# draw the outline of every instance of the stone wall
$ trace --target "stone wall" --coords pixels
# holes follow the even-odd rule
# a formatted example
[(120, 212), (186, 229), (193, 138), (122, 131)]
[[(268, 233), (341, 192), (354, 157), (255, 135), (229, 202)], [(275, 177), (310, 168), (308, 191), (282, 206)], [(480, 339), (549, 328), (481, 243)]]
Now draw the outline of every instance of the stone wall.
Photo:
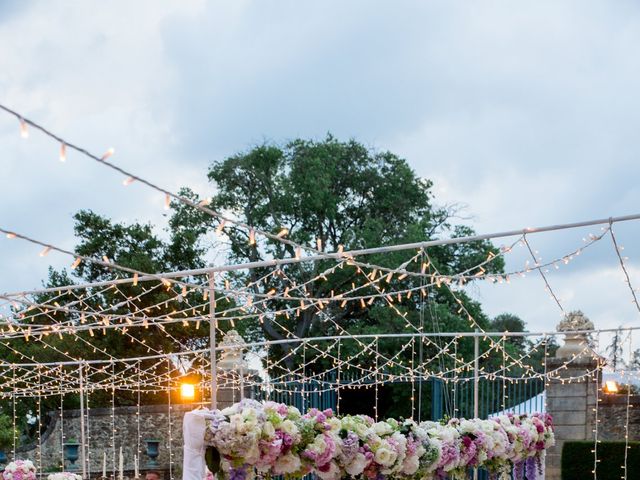
[[(113, 413), (111, 408), (90, 409), (87, 422), (85, 426), (88, 449), (88, 467), (91, 479), (102, 475), (104, 452), (107, 456), (107, 475), (111, 476), (118, 467), (120, 445), (123, 450), (125, 476), (133, 477), (134, 463), (134, 455), (138, 454), (140, 469), (143, 475), (150, 457), (146, 456), (145, 439), (160, 439), (158, 466), (153, 469), (162, 472), (165, 479), (181, 478), (183, 441), (182, 422), (185, 413), (198, 407), (191, 404), (178, 404), (174, 405), (163, 405), (141, 406), (138, 413), (138, 407), (116, 407)], [(66, 441), (75, 440), (80, 442), (80, 410), (65, 410), (61, 422), (59, 412), (50, 412), (48, 426), (41, 439), (41, 472), (52, 471), (59, 471), (62, 458), (62, 433)], [(218, 407), (224, 408), (239, 400), (239, 391), (230, 389), (220, 389), (218, 393)], [(38, 465), (39, 449), (37, 444), (23, 445), (16, 453), (16, 457), (31, 459)], [(112, 434), (115, 425), (115, 456), (112, 447)], [(76, 463), (77, 469), (81, 469), (80, 458)], [(65, 469), (69, 470), (69, 463), (65, 461)]]
[(627, 396), (623, 394), (602, 395), (600, 399), (598, 412), (599, 420), (598, 438), (602, 440), (615, 440), (624, 441), (626, 432), (625, 428), (627, 421), (627, 404), (630, 404), (629, 413), (629, 440), (640, 441), (640, 395), (633, 395), (629, 397), (629, 403), (627, 403)]
[[(601, 387), (601, 377), (595, 381), (590, 377), (563, 383), (561, 379), (582, 376), (586, 372), (595, 370), (596, 359), (580, 359), (572, 362), (565, 368), (559, 371), (560, 379), (550, 381), (547, 390), (547, 412), (553, 416), (557, 445), (549, 450), (546, 461), (546, 480), (560, 480), (561, 454), (564, 443), (573, 440), (595, 440), (596, 393), (597, 395), (598, 440), (625, 441), (627, 417), (627, 396), (623, 394), (603, 394)], [(640, 440), (640, 395), (629, 396), (629, 440)], [(567, 359), (553, 359), (548, 362), (549, 370), (563, 366)]]
[(547, 403), (547, 412), (553, 416), (556, 441), (556, 445), (549, 450), (546, 459), (545, 480), (560, 480), (561, 454), (564, 443), (571, 440), (586, 440), (593, 439), (593, 432), (595, 421), (596, 392), (600, 382), (589, 376), (568, 382), (570, 378), (578, 378), (583, 376), (585, 372), (592, 371), (596, 368), (596, 360), (592, 358), (582, 358), (573, 361), (565, 366), (566, 359), (549, 359), (547, 366), (548, 370), (559, 369), (556, 374), (559, 378), (550, 380), (546, 389)]

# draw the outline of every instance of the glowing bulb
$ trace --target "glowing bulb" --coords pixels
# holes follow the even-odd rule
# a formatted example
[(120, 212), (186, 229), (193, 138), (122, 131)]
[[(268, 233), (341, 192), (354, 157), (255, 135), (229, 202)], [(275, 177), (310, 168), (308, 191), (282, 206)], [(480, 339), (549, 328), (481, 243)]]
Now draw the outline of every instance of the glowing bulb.
[(7, 233), (6, 236), (7, 239), (11, 239), (16, 238), (16, 234), (12, 233)]
[(216, 229), (215, 232), (216, 235), (219, 236), (222, 234), (226, 222), (223, 218), (223, 220), (221, 220)]
[(212, 200), (212, 198), (210, 197), (208, 197), (202, 200), (197, 204), (200, 206), (208, 206), (211, 204)]
[(105, 152), (101, 158), (102, 162), (112, 156), (115, 152), (115, 149), (112, 147)]
[(187, 383), (183, 383), (180, 388), (180, 392), (182, 399), (187, 400), (191, 400), (195, 398), (195, 387), (193, 384)]
[(25, 120), (24, 119), (20, 119), (20, 133), (21, 137), (25, 139), (29, 137), (29, 134), (27, 124)]
[(322, 250), (322, 240), (321, 238), (317, 238), (317, 250)]
[(51, 247), (47, 246), (39, 253), (40, 257), (44, 257), (45, 256), (51, 251)]
[(281, 238), (285, 236), (289, 233), (289, 230), (286, 228), (282, 228), (278, 234), (277, 233), (277, 237)]
[(610, 394), (614, 394), (619, 392), (617, 391), (619, 391), (617, 382), (612, 380), (609, 380), (605, 382), (604, 390), (605, 393)]
[(79, 266), (81, 262), (81, 258), (79, 257), (75, 259), (75, 260), (72, 264), (70, 268), (73, 270)]
[(129, 177), (124, 180), (123, 181), (123, 185), (126, 186), (127, 186), (133, 183), (136, 179), (133, 177)]
[(164, 208), (165, 210), (169, 210), (170, 206), (170, 195), (168, 194), (165, 195)]
[(255, 234), (255, 230), (252, 228), (249, 233), (249, 245), (255, 245), (256, 243)]
[(64, 143), (62, 143), (60, 147), (59, 161), (64, 162), (66, 161), (66, 144)]

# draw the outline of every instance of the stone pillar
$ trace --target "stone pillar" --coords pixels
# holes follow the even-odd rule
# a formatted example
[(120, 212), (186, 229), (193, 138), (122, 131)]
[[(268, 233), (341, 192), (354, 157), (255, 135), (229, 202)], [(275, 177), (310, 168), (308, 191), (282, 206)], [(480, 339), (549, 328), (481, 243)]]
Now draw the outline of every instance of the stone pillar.
[(241, 388), (244, 388), (244, 398), (252, 398), (252, 389), (245, 385), (241, 385), (257, 377), (257, 372), (250, 369), (244, 355), (245, 341), (235, 330), (229, 330), (224, 336), (219, 347), (224, 348), (217, 363), (218, 373), (218, 408), (223, 409), (242, 399)]
[[(554, 372), (553, 378), (548, 380), (546, 391), (547, 411), (553, 417), (555, 431), (556, 445), (548, 451), (546, 459), (545, 480), (561, 480), (561, 455), (564, 442), (571, 440), (590, 440), (594, 438), (594, 427), (597, 390), (600, 384), (600, 376), (584, 375), (595, 370), (600, 360), (588, 346), (585, 334), (571, 333), (572, 331), (593, 329), (593, 325), (581, 312), (577, 311), (568, 314), (558, 326), (558, 331), (565, 331), (565, 344), (558, 349), (555, 358), (547, 360), (547, 372)], [(578, 381), (571, 378), (582, 377)]]

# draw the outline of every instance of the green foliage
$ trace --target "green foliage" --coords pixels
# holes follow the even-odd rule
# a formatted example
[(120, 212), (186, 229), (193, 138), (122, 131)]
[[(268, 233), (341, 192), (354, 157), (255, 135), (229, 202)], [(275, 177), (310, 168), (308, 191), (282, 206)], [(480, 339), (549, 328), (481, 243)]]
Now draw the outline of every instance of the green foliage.
[[(564, 443), (561, 462), (562, 480), (581, 480), (593, 477), (594, 459), (594, 441), (569, 441)], [(599, 480), (617, 480), (625, 476), (622, 468), (624, 464), (625, 448), (625, 441), (602, 441), (597, 444), (597, 476)], [(627, 465), (627, 470), (630, 479), (640, 471), (640, 442), (629, 442)]]
[[(283, 146), (265, 144), (213, 164), (208, 175), (217, 187), (212, 203), (216, 210), (233, 212), (242, 221), (259, 229), (275, 233), (286, 227), (290, 240), (315, 247), (318, 238), (323, 250), (336, 251), (341, 245), (346, 250), (428, 240), (445, 236), (464, 236), (474, 234), (470, 227), (450, 225), (450, 210), (434, 207), (430, 181), (418, 177), (404, 160), (389, 152), (373, 152), (354, 140), (341, 142), (329, 135), (324, 141), (295, 140)], [(383, 297), (364, 307), (353, 301), (343, 306), (331, 304), (322, 313), (316, 308), (302, 309), (290, 318), (274, 318), (264, 314), (261, 329), (268, 339), (284, 339), (290, 334), (300, 337), (319, 335), (407, 332), (407, 322), (417, 326), (426, 315), (418, 313), (423, 306), (419, 294), (409, 299), (403, 298), (394, 305), (408, 320), (401, 317)], [(478, 242), (435, 247), (428, 252), (431, 265), (443, 274), (458, 272), (472, 267), (498, 252), (489, 242)], [(294, 248), (271, 239), (250, 246), (246, 231), (228, 225), (224, 230), (229, 237), (232, 259), (239, 262), (256, 261), (270, 257), (295, 256)], [(469, 330), (469, 323), (448, 288), (442, 287), (432, 292), (429, 301), (434, 304), (427, 314), (425, 330)], [(377, 294), (373, 287), (361, 287), (369, 281), (357, 267), (346, 267), (306, 284), (306, 294), (311, 297), (321, 297), (355, 287), (363, 294)], [(317, 261), (281, 267), (282, 275), (270, 278), (254, 288), (255, 293), (265, 293), (274, 288), (280, 290), (307, 282), (334, 265), (335, 261)], [(367, 256), (361, 260), (395, 269), (416, 254), (406, 251)], [(458, 295), (476, 320), (485, 326), (488, 322), (479, 305), (462, 292)], [(415, 279), (408, 278), (401, 282), (396, 279), (381, 282), (381, 287), (387, 290), (420, 286)], [(284, 343), (279, 347), (282, 351), (269, 353), (283, 356), (289, 369), (296, 364), (296, 357), (290, 354), (294, 345)], [(238, 283), (254, 282), (268, 272), (257, 269), (237, 279)], [(501, 272), (504, 265), (499, 256), (485, 267), (492, 272)], [(345, 357), (357, 353), (362, 347), (354, 343), (344, 346)], [(380, 347), (389, 353), (397, 350), (398, 342), (388, 342)], [(268, 306), (281, 309), (285, 304), (275, 299)], [(421, 261), (407, 265), (407, 269), (420, 270)], [(320, 362), (317, 369), (322, 369), (327, 364)], [(333, 321), (321, 321), (329, 316)]]
[(13, 440), (16, 433), (13, 425), (13, 421), (11, 417), (4, 414), (0, 414), (0, 450), (5, 449), (13, 445)]

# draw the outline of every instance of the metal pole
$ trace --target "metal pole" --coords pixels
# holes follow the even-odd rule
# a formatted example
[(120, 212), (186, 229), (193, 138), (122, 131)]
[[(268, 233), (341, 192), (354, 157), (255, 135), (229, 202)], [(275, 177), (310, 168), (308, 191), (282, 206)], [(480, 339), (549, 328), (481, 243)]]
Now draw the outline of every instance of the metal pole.
[(86, 447), (85, 426), (85, 418), (84, 395), (84, 381), (83, 364), (79, 364), (79, 375), (80, 397), (80, 421), (81, 449), (80, 454), (82, 466), (82, 478), (85, 479), (87, 478), (87, 467), (85, 451)]
[[(479, 344), (480, 336), (474, 336), (474, 394), (473, 398), (474, 406), (473, 410), (474, 414), (474, 418), (478, 418), (479, 414)], [(476, 328), (475, 332), (477, 333), (480, 331)]]
[[(474, 406), (473, 410), (474, 414), (474, 418), (478, 418), (479, 414), (479, 343), (480, 337), (476, 335), (474, 338), (474, 383), (473, 400)], [(474, 480), (478, 480), (478, 469), (474, 467), (474, 472), (473, 474)], [(479, 330), (475, 328), (475, 333), (479, 333)]]
[[(145, 274), (140, 271), (138, 277), (124, 278), (115, 280), (48, 288), (44, 289), (9, 293), (3, 292), (2, 296), (13, 297), (21, 297), (30, 294), (65, 291), (74, 289), (132, 283), (135, 278), (139, 281), (158, 280), (180, 277), (185, 277), (231, 271), (252, 269), (265, 267), (316, 261), (326, 259), (344, 260), (357, 256), (433, 247), (433, 246), (455, 244), (484, 240), (560, 230), (630, 221), (640, 219), (640, 213), (638, 214), (539, 227), (533, 227), (471, 236), (450, 238), (420, 242), (346, 251), (340, 253), (336, 252), (280, 259), (276, 259), (213, 267), (155, 274)], [(17, 236), (42, 246), (54, 248), (65, 253), (76, 255), (43, 242), (36, 241), (25, 236), (0, 227), (0, 232)], [(123, 270), (133, 274), (135, 270), (119, 266)], [(112, 268), (116, 267), (111, 263)]]
[(217, 409), (217, 370), (216, 347), (216, 334), (217, 324), (215, 312), (216, 308), (215, 290), (215, 286), (214, 282), (215, 278), (214, 273), (210, 273), (208, 278), (209, 282), (209, 296), (210, 318), (210, 350), (211, 372), (211, 409)]
[(242, 401), (245, 397), (244, 375), (244, 368), (242, 362), (241, 362), (239, 370), (239, 378), (240, 394), (240, 398)]

